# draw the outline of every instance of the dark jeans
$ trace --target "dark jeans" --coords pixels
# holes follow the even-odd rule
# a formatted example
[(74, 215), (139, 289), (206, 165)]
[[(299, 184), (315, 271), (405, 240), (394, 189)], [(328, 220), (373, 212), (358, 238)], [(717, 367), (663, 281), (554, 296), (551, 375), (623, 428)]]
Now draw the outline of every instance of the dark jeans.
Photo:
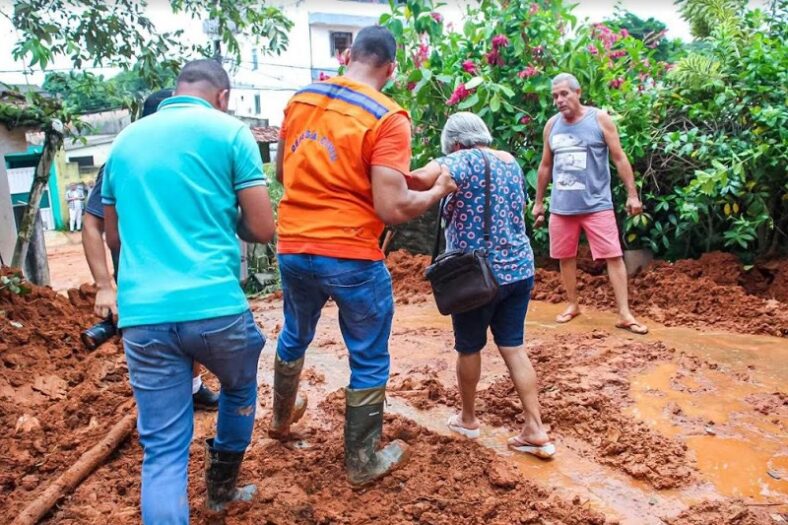
[(524, 336), (524, 324), (531, 293), (534, 283), (534, 277), (513, 283), (500, 286), (497, 294), (492, 302), (484, 306), (465, 313), (452, 315), (452, 321), (455, 337), (455, 349), (462, 353), (475, 353), (481, 350), (486, 344), (488, 326), (491, 330), (496, 344), (505, 347), (515, 347), (523, 344)]

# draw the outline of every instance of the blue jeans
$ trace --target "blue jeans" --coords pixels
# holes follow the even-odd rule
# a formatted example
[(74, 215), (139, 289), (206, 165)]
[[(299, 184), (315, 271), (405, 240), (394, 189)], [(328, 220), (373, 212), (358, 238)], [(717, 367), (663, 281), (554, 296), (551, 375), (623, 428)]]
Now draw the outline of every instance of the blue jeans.
[(137, 428), (144, 451), (142, 470), (142, 520), (145, 525), (186, 525), (189, 521), (187, 482), (189, 451), (193, 432), (192, 376), (193, 361), (200, 362), (221, 381), (215, 448), (222, 451), (240, 452), (245, 450), (251, 440), (257, 396), (257, 362), (266, 340), (254, 322), (251, 312), (247, 309), (244, 313), (195, 321), (127, 327), (122, 332), (130, 379), (138, 409)]
[(340, 329), (349, 352), (351, 373), (349, 387), (355, 389), (385, 386), (388, 380), (390, 363), (388, 344), (394, 308), (390, 275), (383, 261), (374, 261), (347, 259), (305, 254), (280, 254), (278, 258), (283, 291), (285, 319), (283, 329), (279, 337), (277, 351), (279, 358), (285, 361), (292, 361), (303, 357), (315, 334), (315, 330), (322, 308), (330, 297), (338, 305)]

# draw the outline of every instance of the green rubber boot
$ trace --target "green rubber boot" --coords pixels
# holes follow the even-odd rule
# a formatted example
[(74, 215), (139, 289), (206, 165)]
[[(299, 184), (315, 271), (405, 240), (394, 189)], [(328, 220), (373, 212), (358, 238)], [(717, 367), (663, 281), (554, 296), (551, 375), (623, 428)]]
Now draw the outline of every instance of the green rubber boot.
[(345, 464), (349, 480), (353, 486), (362, 486), (375, 481), (396, 469), (407, 461), (408, 445), (400, 440), (394, 440), (382, 449), (377, 450), (382, 433), (385, 392), (385, 387), (362, 389), (346, 389), (345, 444)]
[(304, 358), (289, 362), (281, 360), (277, 353), (275, 357), (273, 399), (273, 411), (272, 420), (268, 432), (269, 437), (276, 439), (286, 439), (290, 433), (290, 426), (302, 417), (307, 407), (307, 396), (298, 393), (299, 381), (304, 362)]

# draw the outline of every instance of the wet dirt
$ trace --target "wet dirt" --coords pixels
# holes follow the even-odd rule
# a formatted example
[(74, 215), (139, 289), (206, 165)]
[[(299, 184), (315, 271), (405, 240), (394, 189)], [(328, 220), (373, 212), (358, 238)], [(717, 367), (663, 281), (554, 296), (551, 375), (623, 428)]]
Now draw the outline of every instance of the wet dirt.
[[(783, 339), (718, 332), (666, 327), (656, 323), (644, 339), (611, 328), (615, 315), (588, 307), (577, 321), (560, 326), (551, 321), (562, 305), (533, 301), (527, 325), (527, 349), (538, 372), (543, 416), (559, 449), (557, 459), (547, 462), (508, 451), (505, 439), (516, 431), (522, 417), (503, 362), (491, 344), (485, 349), (478, 405), (484, 428), (478, 443), (454, 437), (444, 423), (457, 405), (451, 320), (436, 313), (421, 269), (428, 261), (390, 254), (389, 266), (406, 269), (401, 276), (392, 271), (398, 302), (391, 339), (392, 373), (385, 439), (403, 439), (413, 447), (411, 463), (371, 488), (354, 492), (346, 482), (343, 471), (342, 432), (344, 397), (338, 389), (348, 382), (347, 352), (338, 329), (338, 314), (333, 304), (326, 307), (301, 380), (311, 402), (306, 417), (293, 428), (303, 439), (285, 446), (265, 437), (270, 418), (273, 351), (281, 323), (281, 301), (276, 297), (255, 301), (251, 307), (269, 339), (259, 365), (259, 402), (255, 432), (241, 475), (240, 483), (257, 482), (258, 494), (250, 504), (234, 505), (224, 523), (619, 523), (623, 525), (767, 524), (788, 511), (788, 459), (785, 452), (788, 352)], [(139, 476), (141, 450), (134, 436), (52, 513), (45, 522), (74, 524), (139, 523)], [(198, 413), (190, 465), (190, 493), (193, 523), (213, 523), (215, 516), (204, 513), (203, 439), (213, 434), (215, 414)], [(31, 396), (61, 397), (72, 361), (64, 361), (28, 380)], [(26, 416), (13, 420), (20, 448), (31, 447), (18, 432), (38, 432), (36, 422)], [(33, 495), (20, 480), (10, 499), (13, 506)], [(69, 441), (68, 431), (55, 426), (52, 441)], [(88, 289), (71, 293), (75, 302), (90, 299)], [(85, 391), (109, 391), (103, 379)], [(118, 356), (105, 346), (109, 363)], [(61, 295), (59, 304), (72, 305)]]
[(430, 256), (424, 255), (412, 254), (406, 250), (397, 250), (387, 254), (386, 263), (391, 275), (393, 290), (397, 302), (403, 304), (424, 302), (431, 298), (431, 287), (424, 277), (424, 272), (430, 263)]
[(713, 524), (728, 525), (763, 525), (772, 523), (777, 524), (786, 522), (776, 513), (777, 518), (771, 517), (766, 510), (749, 508), (741, 502), (730, 502), (708, 501), (694, 506), (675, 518), (666, 520), (667, 525), (709, 525)]
[[(728, 331), (738, 333), (762, 334), (780, 337), (788, 337), (788, 310), (785, 303), (748, 294), (740, 285), (720, 285), (706, 276), (695, 277), (681, 271), (681, 267), (668, 263), (656, 263), (643, 272), (629, 279), (629, 304), (634, 313), (668, 326), (681, 326)], [(598, 309), (615, 309), (615, 299), (606, 275), (593, 276), (578, 270), (578, 293), (580, 304)], [(566, 301), (566, 297), (559, 273), (538, 269), (536, 276), (536, 284), (532, 299), (557, 303)]]
[[(257, 483), (258, 493), (250, 504), (235, 504), (223, 519), (225, 524), (260, 523), (292, 524), (299, 523), (349, 524), (366, 523), (399, 524), (421, 523), (440, 524), (489, 523), (493, 524), (532, 523), (603, 524), (606, 518), (580, 499), (562, 500), (528, 479), (496, 454), (477, 444), (433, 433), (399, 416), (387, 416), (384, 440), (401, 439), (410, 445), (410, 462), (379, 483), (363, 490), (353, 490), (346, 479), (343, 467), (342, 430), (343, 395), (337, 394), (320, 405), (321, 415), (308, 426), (298, 429), (303, 439), (301, 447), (288, 446), (266, 438), (263, 424), (255, 429), (255, 440), (247, 453), (239, 484)], [(68, 506), (55, 513), (50, 523), (95, 523), (111, 521), (119, 525), (138, 523), (136, 501), (139, 497), (138, 468), (141, 451), (136, 443), (131, 443), (75, 493)], [(205, 495), (201, 475), (204, 455), (197, 442), (192, 447), (190, 496), (193, 523), (208, 523), (217, 516), (206, 512), (202, 506)], [(99, 490), (101, 486), (110, 494), (106, 499)]]
[(17, 295), (5, 290), (0, 290), (0, 425), (4, 430), (0, 435), (0, 515), (11, 516), (40, 492), (47, 483), (71, 465), (83, 453), (99, 441), (129, 406), (130, 390), (122, 352), (116, 342), (106, 343), (92, 353), (86, 352), (79, 339), (79, 332), (97, 320), (90, 314), (90, 286), (67, 293), (74, 302), (50, 289), (28, 284), (29, 294)]
[[(629, 294), (630, 306), (635, 314), (668, 326), (681, 326), (784, 337), (788, 337), (788, 260), (779, 260), (757, 264), (747, 271), (734, 255), (721, 252), (705, 253), (699, 260), (682, 260), (672, 263), (657, 261), (629, 280)], [(387, 263), (392, 274), (393, 286), (398, 302), (406, 304), (430, 299), (431, 288), (422, 275), (429, 263), (429, 257), (411, 254), (404, 249), (389, 253)], [(578, 293), (581, 304), (598, 309), (615, 309), (615, 298), (604, 269), (604, 264), (591, 259), (586, 246), (582, 245), (578, 255)], [(554, 264), (549, 264), (544, 268), (538, 268), (532, 299), (558, 303), (566, 301), (560, 274)]]
[[(585, 336), (572, 334), (528, 345), (528, 351), (542, 387), (539, 396), (544, 423), (549, 425), (554, 436), (576, 438), (581, 448), (574, 451), (583, 455), (592, 455), (597, 462), (621, 470), (633, 478), (646, 481), (656, 489), (666, 489), (685, 485), (693, 480), (694, 469), (687, 455), (686, 445), (656, 433), (646, 425), (623, 413), (623, 409), (632, 403), (629, 393), (629, 377), (655, 361), (672, 358), (672, 352), (660, 343), (611, 344), (606, 334), (600, 331)], [(524, 422), (521, 404), (511, 381), (508, 376), (497, 379), (477, 394), (477, 413), (483, 422), (499, 427), (505, 426), (515, 433)], [(456, 388), (447, 389), (438, 382), (433, 371), (427, 370), (427, 379), (414, 378), (413, 371), (400, 381), (394, 379), (391, 389), (398, 394), (402, 392), (415, 407), (425, 409), (439, 404), (460, 407), (459, 396)]]

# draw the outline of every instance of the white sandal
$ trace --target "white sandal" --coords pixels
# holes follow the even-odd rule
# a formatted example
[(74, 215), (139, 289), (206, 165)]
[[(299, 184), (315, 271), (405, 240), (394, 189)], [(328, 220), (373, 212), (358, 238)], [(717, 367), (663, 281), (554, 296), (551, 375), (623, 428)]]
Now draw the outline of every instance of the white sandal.
[(508, 447), (515, 451), (523, 453), (531, 454), (541, 459), (549, 459), (553, 458), (556, 452), (556, 447), (551, 441), (542, 445), (536, 445), (522, 439), (517, 436), (514, 436), (508, 440)]
[(447, 425), (450, 430), (463, 436), (470, 439), (476, 439), (480, 437), (480, 428), (470, 429), (462, 426), (458, 415), (455, 414), (451, 416), (447, 422)]

